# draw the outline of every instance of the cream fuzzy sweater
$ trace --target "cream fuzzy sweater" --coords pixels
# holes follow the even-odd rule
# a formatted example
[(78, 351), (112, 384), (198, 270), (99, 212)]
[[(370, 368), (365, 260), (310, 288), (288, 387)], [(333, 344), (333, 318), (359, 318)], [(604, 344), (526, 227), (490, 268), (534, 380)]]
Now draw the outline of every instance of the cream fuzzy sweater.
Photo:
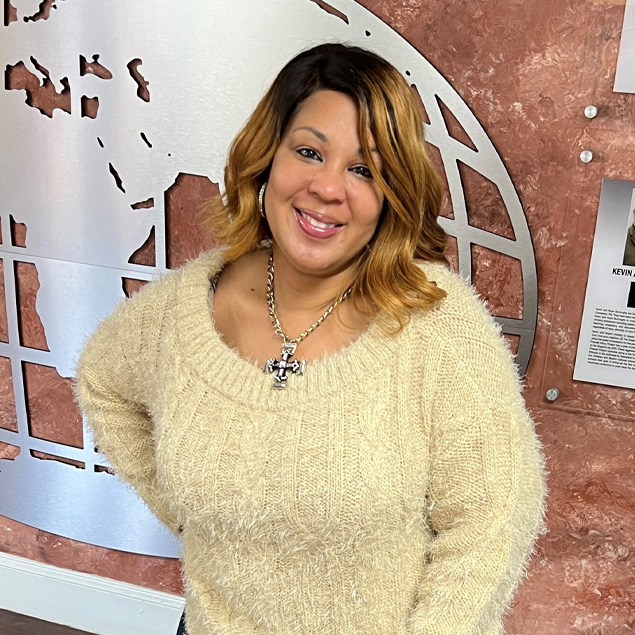
[(426, 274), (448, 293), (433, 310), (415, 312), (409, 325), (397, 336), (384, 336), (378, 321), (349, 346), (331, 357), (309, 363), (304, 376), (292, 376), (285, 391), (272, 390), (273, 378), (226, 346), (213, 327), (208, 300), (210, 281), (223, 266), (222, 251), (216, 249), (143, 288), (100, 325), (80, 358), (76, 393), (93, 429), (97, 443), (122, 478), (133, 485), (152, 510), (174, 531), (182, 530), (189, 635), (301, 634), (306, 635), (493, 635), (502, 633), (501, 618), (521, 578), (542, 521), (545, 490), (542, 454), (523, 402), (511, 358), (497, 328), (469, 286), (440, 264), (423, 265)]

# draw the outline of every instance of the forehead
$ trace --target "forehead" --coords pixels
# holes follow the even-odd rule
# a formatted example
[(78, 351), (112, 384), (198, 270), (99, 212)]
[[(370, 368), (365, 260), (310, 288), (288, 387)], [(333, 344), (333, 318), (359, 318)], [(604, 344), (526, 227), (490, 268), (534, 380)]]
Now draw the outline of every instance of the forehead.
[(336, 91), (328, 90), (318, 90), (299, 103), (290, 119), (290, 123), (299, 119), (303, 119), (309, 117), (317, 117), (327, 120), (331, 118), (338, 119), (352, 119), (356, 122), (358, 118), (358, 108), (357, 104), (353, 98), (347, 94)]
[[(359, 146), (359, 106), (352, 96), (340, 92), (329, 90), (319, 90), (312, 94), (300, 103), (293, 114), (285, 131), (285, 135), (309, 128), (314, 132), (320, 132), (325, 137), (327, 142), (336, 141), (352, 140)], [(370, 144), (374, 146), (372, 133), (369, 129), (366, 136)]]

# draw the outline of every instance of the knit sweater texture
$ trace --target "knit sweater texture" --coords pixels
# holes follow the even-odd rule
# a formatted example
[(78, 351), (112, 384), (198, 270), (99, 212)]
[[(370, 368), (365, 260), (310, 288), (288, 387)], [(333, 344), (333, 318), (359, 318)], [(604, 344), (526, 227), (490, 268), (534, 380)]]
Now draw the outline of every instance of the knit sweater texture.
[(274, 390), (272, 377), (228, 347), (214, 328), (209, 302), (210, 280), (223, 268), (223, 250), (213, 250), (145, 287), (103, 321), (86, 346), (78, 365), (76, 393), (95, 435), (96, 443), (117, 472), (173, 531), (182, 533), (187, 625), (189, 635), (497, 635), (503, 632), (501, 619), (523, 574), (535, 540), (543, 527), (544, 467), (540, 446), (522, 400), (519, 381), (509, 351), (491, 317), (463, 280), (440, 264), (422, 264), (426, 275), (448, 293), (432, 310), (417, 310), (399, 335), (386, 335), (377, 319), (356, 341), (331, 356), (308, 363), (304, 376), (291, 376), (285, 391)]

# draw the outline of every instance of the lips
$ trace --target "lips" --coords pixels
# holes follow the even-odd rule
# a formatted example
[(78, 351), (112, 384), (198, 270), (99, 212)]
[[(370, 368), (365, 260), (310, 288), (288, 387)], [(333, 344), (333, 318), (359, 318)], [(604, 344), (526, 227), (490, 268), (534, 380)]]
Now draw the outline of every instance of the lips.
[(319, 213), (294, 208), (297, 221), (303, 231), (310, 236), (316, 238), (328, 238), (338, 233), (343, 229), (344, 224), (337, 223), (335, 219)]

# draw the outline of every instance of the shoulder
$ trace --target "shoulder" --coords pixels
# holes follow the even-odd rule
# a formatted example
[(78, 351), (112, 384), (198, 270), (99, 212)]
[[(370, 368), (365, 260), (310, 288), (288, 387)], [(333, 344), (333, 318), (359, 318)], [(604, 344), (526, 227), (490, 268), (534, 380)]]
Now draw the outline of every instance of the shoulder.
[(226, 263), (224, 256), (226, 249), (225, 247), (218, 247), (213, 249), (203, 252), (180, 267), (165, 274), (156, 281), (158, 282), (171, 279), (176, 286), (187, 284), (203, 279), (208, 280), (212, 278), (222, 270)]
[(445, 330), (449, 336), (471, 336), (476, 331), (481, 335), (489, 334), (496, 338), (500, 336), (500, 330), (483, 302), (478, 296), (473, 286), (465, 279), (441, 263), (419, 263), (420, 267), (424, 272), (429, 281), (436, 283), (439, 287), (445, 291), (446, 296), (431, 309), (417, 313), (418, 320), (426, 322), (426, 327), (430, 327), (430, 323), (436, 324), (436, 328)]
[(138, 351), (158, 340), (159, 335), (167, 324), (174, 324), (184, 315), (207, 311), (206, 299), (211, 278), (223, 267), (223, 249), (216, 249), (204, 253), (177, 269), (168, 272), (148, 283), (130, 297), (119, 303), (113, 312), (101, 321), (86, 343), (81, 358), (86, 359), (93, 355), (97, 360), (110, 347), (117, 345), (131, 353)]
[(515, 366), (507, 343), (503, 337), (501, 329), (470, 283), (441, 263), (419, 263), (429, 281), (436, 283), (447, 295), (431, 309), (414, 312), (412, 321), (413, 329), (419, 337), (435, 341), (437, 350), (443, 350), (443, 358), (444, 362), (457, 368), (462, 367), (484, 372), (493, 365), (504, 367), (516, 374)]
[(159, 326), (166, 318), (182, 309), (183, 305), (191, 305), (195, 290), (199, 290), (198, 296), (204, 295), (209, 286), (211, 280), (224, 264), (223, 249), (216, 249), (204, 253), (179, 268), (167, 272), (147, 283), (129, 297), (122, 300), (111, 314), (101, 321), (96, 332), (105, 330), (115, 331), (121, 334), (127, 331), (132, 333)]
[(178, 268), (164, 273), (144, 286), (136, 293), (132, 295), (128, 302), (133, 304), (172, 299), (172, 295), (197, 284), (208, 284), (222, 268), (225, 263), (223, 256), (225, 249), (217, 248), (202, 253)]

